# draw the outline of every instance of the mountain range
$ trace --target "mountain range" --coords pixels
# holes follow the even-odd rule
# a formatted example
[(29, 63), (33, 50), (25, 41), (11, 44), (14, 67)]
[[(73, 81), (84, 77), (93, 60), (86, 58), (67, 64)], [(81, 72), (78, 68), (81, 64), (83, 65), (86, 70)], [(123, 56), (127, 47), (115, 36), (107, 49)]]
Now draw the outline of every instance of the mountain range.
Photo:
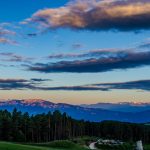
[(49, 101), (37, 99), (31, 99), (27, 100), (16, 100), (0, 101), (0, 110), (5, 110), (5, 109), (11, 112), (12, 112), (14, 108), (23, 112), (27, 112), (31, 115), (42, 113), (46, 113), (49, 111), (54, 112), (52, 111), (58, 110), (62, 113), (66, 112), (68, 115), (76, 119), (83, 119), (89, 121), (97, 122), (107, 120), (112, 120), (126, 122), (139, 123), (143, 123), (150, 122), (150, 104), (146, 103), (141, 103), (137, 104), (133, 103), (118, 103), (114, 104), (108, 103), (101, 103), (89, 105), (74, 105), (62, 103), (53, 103)]
[(85, 104), (79, 105), (86, 108), (99, 108), (103, 109), (116, 111), (127, 112), (138, 112), (150, 110), (150, 103), (146, 103), (134, 102), (123, 102), (119, 103), (103, 103), (91, 104), (87, 105), (89, 104)]

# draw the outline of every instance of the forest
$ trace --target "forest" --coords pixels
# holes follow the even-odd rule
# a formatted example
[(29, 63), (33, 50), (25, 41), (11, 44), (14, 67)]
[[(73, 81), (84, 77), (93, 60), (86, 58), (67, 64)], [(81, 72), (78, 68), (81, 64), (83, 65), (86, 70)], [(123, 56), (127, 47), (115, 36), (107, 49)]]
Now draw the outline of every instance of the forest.
[(76, 137), (91, 136), (102, 138), (117, 139), (130, 142), (134, 142), (138, 140), (142, 140), (145, 143), (150, 143), (150, 126), (145, 124), (137, 124), (121, 122), (110, 121), (96, 122), (92, 122), (81, 120), (76, 120), (72, 118), (65, 113), (62, 114), (58, 111), (51, 112), (40, 114), (34, 115), (30, 115), (28, 112), (24, 113), (20, 112), (22, 111), (17, 111), (17, 109), (14, 109), (13, 112), (9, 112), (6, 110), (1, 110), (0, 113), (0, 141), (23, 142), (39, 143), (43, 142), (47, 142), (51, 141), (58, 140), (72, 139)]

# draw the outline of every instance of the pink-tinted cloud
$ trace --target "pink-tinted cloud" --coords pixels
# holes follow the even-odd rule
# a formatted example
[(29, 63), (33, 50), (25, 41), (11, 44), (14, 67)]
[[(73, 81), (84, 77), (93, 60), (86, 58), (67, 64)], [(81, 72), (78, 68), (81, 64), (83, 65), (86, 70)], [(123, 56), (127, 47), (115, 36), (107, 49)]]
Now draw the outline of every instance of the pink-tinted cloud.
[(49, 8), (41, 10), (37, 12), (30, 18), (24, 21), (24, 23), (28, 23), (30, 22), (37, 23), (46, 28), (54, 29), (57, 28), (69, 28), (76, 29), (97, 30), (108, 30), (113, 29), (126, 31), (133, 30), (149, 29), (150, 27), (150, 1), (148, 0), (95, 0), (76, 0), (78, 1), (70, 2), (65, 6), (57, 8)]
[(17, 45), (17, 42), (16, 41), (11, 39), (11, 38), (9, 37), (14, 36), (17, 34), (15, 32), (4, 28), (3, 25), (0, 25), (0, 44), (8, 44)]

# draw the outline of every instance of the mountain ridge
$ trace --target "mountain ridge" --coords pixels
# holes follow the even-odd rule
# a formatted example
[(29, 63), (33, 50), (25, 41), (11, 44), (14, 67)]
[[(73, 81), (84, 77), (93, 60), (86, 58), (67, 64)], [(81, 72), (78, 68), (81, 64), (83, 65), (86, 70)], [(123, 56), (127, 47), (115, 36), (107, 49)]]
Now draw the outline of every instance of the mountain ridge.
[(116, 111), (127, 112), (138, 112), (143, 111), (150, 110), (150, 103), (134, 102), (122, 102), (120, 103), (104, 103), (88, 104), (81, 104), (80, 106), (88, 108), (100, 108), (110, 110)]
[(55, 110), (59, 110), (62, 113), (66, 112), (68, 115), (76, 119), (83, 119), (89, 121), (97, 122), (107, 120), (111, 120), (127, 122), (139, 123), (143, 123), (150, 122), (150, 109), (139, 112), (125, 112), (110, 110), (99, 108), (91, 108), (83, 107), (79, 105), (74, 105), (63, 103), (55, 103), (48, 101), (40, 99), (30, 99), (26, 100), (16, 100), (0, 101), (0, 109), (3, 110), (5, 109), (9, 111), (13, 111), (14, 108), (16, 108), (21, 111), (24, 112), (29, 112), (29, 114), (33, 114), (46, 113), (49, 111), (54, 112)]

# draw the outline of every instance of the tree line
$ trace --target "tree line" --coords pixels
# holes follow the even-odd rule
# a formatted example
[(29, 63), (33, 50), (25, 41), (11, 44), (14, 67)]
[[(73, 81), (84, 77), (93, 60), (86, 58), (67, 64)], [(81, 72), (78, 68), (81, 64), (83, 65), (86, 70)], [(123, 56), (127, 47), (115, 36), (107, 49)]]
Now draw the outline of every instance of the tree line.
[(20, 112), (22, 111), (17, 111), (17, 109), (14, 109), (11, 113), (6, 110), (1, 110), (0, 113), (0, 140), (3, 141), (26, 142), (37, 142), (35, 143), (43, 142), (47, 142), (55, 140), (71, 139), (76, 137), (89, 136), (94, 136), (102, 138), (117, 139), (119, 139), (125, 141), (130, 141), (132, 142), (137, 140), (141, 140), (146, 143), (150, 143), (150, 126), (142, 124), (125, 123), (112, 121), (95, 122), (91, 122), (82, 120), (76, 120), (72, 118), (65, 113), (62, 114), (58, 111), (54, 111), (52, 114), (51, 112), (40, 114), (35, 115), (31, 115), (30, 116), (28, 112), (24, 113)]

